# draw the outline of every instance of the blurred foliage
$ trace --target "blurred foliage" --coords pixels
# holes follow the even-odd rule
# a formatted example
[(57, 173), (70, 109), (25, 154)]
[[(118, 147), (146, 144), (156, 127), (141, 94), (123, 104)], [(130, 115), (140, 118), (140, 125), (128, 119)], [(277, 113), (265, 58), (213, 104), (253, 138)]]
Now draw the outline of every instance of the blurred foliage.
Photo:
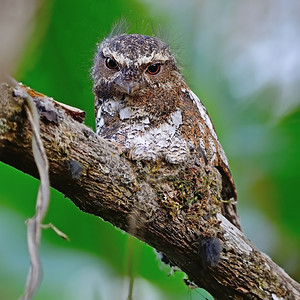
[[(244, 230), (253, 241), (296, 279), (300, 280), (300, 229), (298, 216), (300, 208), (298, 187), (300, 180), (300, 106), (296, 105), (286, 114), (276, 119), (272, 113), (274, 102), (279, 93), (277, 85), (266, 84), (254, 93), (244, 95), (242, 102), (234, 92), (224, 64), (229, 61), (217, 51), (225, 44), (222, 38), (213, 43), (210, 38), (215, 38), (222, 25), (216, 21), (221, 8), (207, 5), (208, 1), (201, 1), (201, 17), (198, 2), (192, 1), (187, 5), (178, 1), (159, 1), (117, 0), (103, 1), (89, 0), (83, 1), (43, 1), (38, 10), (35, 19), (36, 26), (23, 56), (22, 62), (14, 77), (35, 89), (59, 101), (87, 111), (86, 125), (94, 128), (94, 116), (92, 86), (89, 73), (97, 43), (107, 35), (116, 21), (124, 17), (128, 20), (132, 32), (151, 34), (151, 26), (163, 25), (170, 31), (171, 45), (177, 52), (188, 82), (206, 105), (214, 122), (229, 159), (239, 194), (239, 210)], [(126, 299), (128, 291), (128, 256), (133, 255), (132, 273), (136, 277), (134, 285), (136, 295), (134, 299), (202, 299), (209, 298), (202, 289), (189, 290), (182, 281), (183, 274), (178, 272), (168, 277), (169, 269), (160, 265), (152, 248), (140, 242), (94, 216), (83, 213), (61, 194), (52, 189), (50, 207), (45, 223), (51, 222), (70, 237), (71, 241), (66, 243), (49, 230), (43, 231), (41, 254), (44, 276), (40, 289), (34, 299)], [(0, 212), (0, 299), (16, 299), (24, 289), (29, 260), (26, 247), (26, 230), (24, 221), (33, 214), (39, 181), (0, 163), (1, 181)], [(235, 32), (226, 36), (228, 44)], [(234, 17), (236, 12), (228, 5)], [(133, 254), (129, 251), (132, 243)], [(178, 50), (177, 45), (185, 45)], [(238, 86), (244, 85), (237, 81)]]

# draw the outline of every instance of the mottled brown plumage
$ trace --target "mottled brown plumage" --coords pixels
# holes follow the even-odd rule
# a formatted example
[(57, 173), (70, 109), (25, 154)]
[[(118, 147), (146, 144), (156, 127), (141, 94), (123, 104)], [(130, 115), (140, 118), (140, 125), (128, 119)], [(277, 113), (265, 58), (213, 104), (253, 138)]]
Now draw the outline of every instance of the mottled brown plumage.
[(131, 159), (152, 161), (163, 159), (168, 163), (175, 165), (183, 163), (193, 156), (197, 156), (202, 164), (214, 166), (222, 176), (222, 182), (223, 214), (234, 224), (239, 227), (239, 222), (236, 212), (236, 189), (229, 168), (226, 156), (219, 142), (212, 122), (203, 104), (189, 88), (182, 77), (175, 58), (169, 47), (158, 38), (135, 34), (122, 34), (107, 38), (99, 44), (92, 69), (92, 77), (94, 82), (96, 126), (97, 134), (110, 142), (117, 143), (122, 152), (126, 152)]

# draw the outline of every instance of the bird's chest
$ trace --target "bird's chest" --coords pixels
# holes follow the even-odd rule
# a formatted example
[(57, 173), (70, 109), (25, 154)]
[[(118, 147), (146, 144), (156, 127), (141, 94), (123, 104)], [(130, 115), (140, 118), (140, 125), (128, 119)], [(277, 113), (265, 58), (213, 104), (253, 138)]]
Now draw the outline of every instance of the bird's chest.
[(181, 129), (183, 121), (182, 111), (177, 107), (171, 112), (163, 116), (155, 115), (145, 107), (129, 106), (122, 101), (108, 100), (99, 105), (96, 116), (97, 134), (105, 139), (120, 145), (123, 152), (128, 152), (130, 157), (135, 160), (155, 160), (159, 158), (163, 158), (172, 163), (179, 163), (185, 160), (189, 152), (189, 147), (188, 143), (181, 134)]

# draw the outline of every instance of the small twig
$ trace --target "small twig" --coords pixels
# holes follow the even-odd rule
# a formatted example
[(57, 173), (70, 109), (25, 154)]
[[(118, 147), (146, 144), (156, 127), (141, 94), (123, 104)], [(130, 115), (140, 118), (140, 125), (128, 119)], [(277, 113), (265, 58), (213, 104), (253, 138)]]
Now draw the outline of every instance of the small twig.
[(40, 224), (41, 228), (45, 229), (49, 229), (49, 228), (53, 230), (57, 235), (67, 241), (70, 241), (69, 237), (64, 233), (57, 228), (56, 226), (51, 223), (47, 224)]
[(31, 261), (30, 268), (27, 278), (26, 288), (24, 294), (21, 299), (24, 300), (28, 300), (32, 299), (38, 288), (41, 278), (41, 266), (39, 258), (38, 250), (41, 234), (41, 223), (44, 218), (48, 208), (49, 202), (49, 191), (50, 187), (49, 176), (49, 166), (48, 161), (40, 135), (39, 116), (34, 102), (31, 96), (25, 91), (16, 86), (15, 93), (26, 100), (25, 110), (32, 129), (32, 148), (35, 161), (39, 174), (41, 183), (38, 192), (36, 206), (36, 212), (34, 216), (26, 221), (27, 227), (27, 235), (28, 249)]
[(134, 280), (135, 280), (133, 272), (133, 259), (134, 251), (134, 238), (133, 236), (129, 236), (129, 239), (128, 244), (129, 242), (128, 249), (128, 263), (127, 263), (129, 282), (128, 293), (127, 300), (133, 300), (133, 292)]

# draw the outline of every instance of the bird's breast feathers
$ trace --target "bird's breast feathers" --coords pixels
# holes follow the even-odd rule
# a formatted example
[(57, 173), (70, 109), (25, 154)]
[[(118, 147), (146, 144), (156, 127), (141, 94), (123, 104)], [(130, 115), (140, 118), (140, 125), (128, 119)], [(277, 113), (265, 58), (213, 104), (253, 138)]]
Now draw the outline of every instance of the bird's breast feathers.
[(205, 108), (197, 96), (190, 89), (182, 89), (180, 97), (181, 98), (170, 112), (162, 118), (161, 115), (151, 113), (147, 107), (140, 106), (136, 106), (125, 99), (119, 99), (95, 100), (101, 103), (97, 106), (96, 117), (96, 127), (97, 134), (110, 141), (120, 143), (123, 150), (130, 152), (132, 159), (139, 160), (154, 160), (161, 157), (174, 164), (181, 163), (186, 160), (191, 151), (198, 149), (205, 158), (206, 162), (215, 164), (220, 158), (227, 167), (228, 165), (227, 159), (219, 142), (214, 128), (210, 118)]

